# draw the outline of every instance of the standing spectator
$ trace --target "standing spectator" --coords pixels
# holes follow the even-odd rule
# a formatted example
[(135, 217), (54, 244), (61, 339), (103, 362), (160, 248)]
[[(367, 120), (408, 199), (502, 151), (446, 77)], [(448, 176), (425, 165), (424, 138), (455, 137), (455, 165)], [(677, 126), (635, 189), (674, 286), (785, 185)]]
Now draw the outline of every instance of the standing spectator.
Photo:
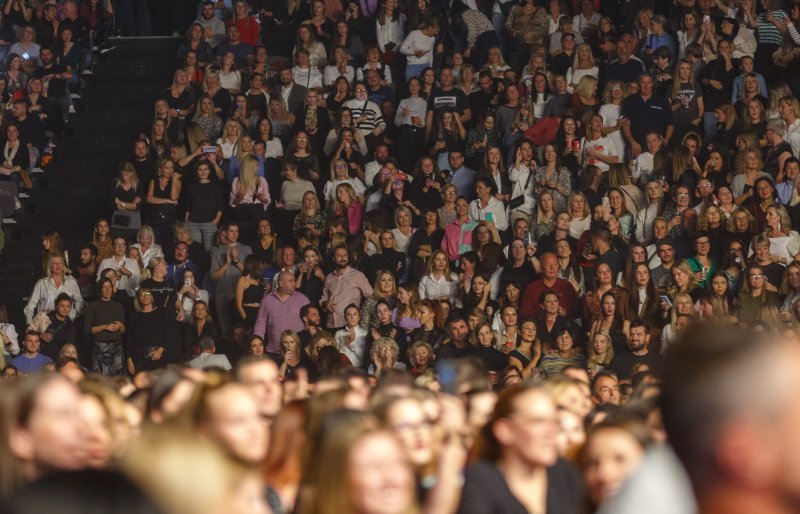
[(303, 331), (305, 327), (300, 315), (302, 308), (310, 303), (307, 297), (302, 293), (296, 290), (296, 281), (294, 275), (287, 271), (281, 271), (278, 276), (278, 287), (273, 291), (264, 295), (259, 308), (253, 334), (260, 336), (266, 343), (265, 350), (276, 362), (280, 359), (281, 347), (281, 336), (285, 330), (291, 330), (295, 332)]
[(646, 135), (652, 131), (662, 134), (667, 142), (671, 139), (673, 131), (672, 111), (669, 101), (664, 97), (653, 93), (653, 78), (648, 74), (643, 73), (638, 77), (639, 93), (629, 96), (623, 101), (621, 113), (626, 120), (622, 127), (623, 134), (627, 142), (633, 157), (637, 157), (646, 147)]
[(244, 271), (244, 259), (252, 253), (251, 248), (238, 242), (239, 234), (239, 227), (238, 222), (230, 221), (225, 228), (227, 244), (211, 250), (211, 278), (216, 285), (215, 294), (216, 318), (223, 334), (229, 334), (232, 327), (232, 320), (235, 297), (235, 289), (237, 281)]
[(73, 304), (68, 316), (74, 320), (77, 313), (81, 311), (83, 306), (83, 300), (76, 280), (67, 274), (67, 269), (63, 256), (51, 256), (48, 263), (46, 276), (36, 282), (32, 293), (24, 309), (27, 324), (30, 324), (35, 314), (41, 312), (50, 311), (55, 308), (56, 299), (62, 292), (67, 294), (73, 299)]
[(349, 262), (350, 258), (347, 248), (342, 245), (336, 247), (333, 252), (333, 260), (336, 268), (326, 278), (323, 293), (320, 302), (321, 306), (329, 313), (326, 326), (330, 328), (342, 327), (345, 323), (345, 310), (348, 305), (353, 304), (360, 305), (363, 300), (372, 295), (373, 289), (363, 273), (351, 267)]
[(123, 346), (123, 339), (126, 331), (125, 318), (125, 311), (123, 305), (113, 299), (114, 288), (113, 281), (107, 277), (99, 280), (99, 299), (88, 304), (84, 314), (84, 323), (83, 330), (86, 335), (91, 334), (93, 343), (92, 350), (92, 371), (108, 376), (124, 374), (125, 364)]

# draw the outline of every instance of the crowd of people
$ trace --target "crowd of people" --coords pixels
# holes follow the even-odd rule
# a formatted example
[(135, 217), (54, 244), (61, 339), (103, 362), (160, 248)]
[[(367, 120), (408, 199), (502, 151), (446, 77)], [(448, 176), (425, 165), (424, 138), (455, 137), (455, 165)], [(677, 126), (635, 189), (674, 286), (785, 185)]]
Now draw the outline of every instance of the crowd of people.
[[(793, 474), (780, 445), (743, 444), (777, 408), (792, 423), (790, 399), (769, 392), (791, 388), (800, 326), (800, 164), (800, 85), (794, 59), (800, 54), (800, 4), (778, 0), (635, 2), (437, 1), (238, 0), (189, 6), (194, 21), (181, 25), (187, 2), (176, 2), (176, 25), (182, 32), (174, 77), (151, 106), (152, 122), (132, 129), (131, 156), (120, 162), (105, 216), (87, 229), (86, 242), (73, 249), (54, 229), (42, 235), (41, 275), (23, 309), (27, 325), (16, 330), (0, 305), (3, 380), (0, 389), (0, 494), (24, 511), (60, 480), (72, 480), (71, 501), (105, 501), (123, 494), (140, 499), (142, 511), (318, 513), (538, 513), (649, 512), (655, 505), (636, 503), (627, 479), (670, 470), (666, 512), (692, 512), (695, 500), (679, 466), (656, 465), (670, 442), (683, 462), (702, 512), (771, 512), (763, 485), (744, 466), (752, 459), (763, 477)], [(15, 0), (5, 3), (7, 20), (21, 19), (21, 38), (58, 8), (83, 27), (111, 19), (110, 5), (79, 14), (74, 0), (43, 10)], [(12, 103), (19, 123), (8, 123), (5, 157), (12, 162), (19, 144), (40, 145), (24, 121), (34, 92)], [(39, 58), (11, 53), (7, 83), (48, 68), (45, 45)], [(770, 381), (758, 382), (754, 364), (777, 369)], [(92, 480), (107, 480), (107, 489), (78, 494)], [(213, 471), (196, 483), (185, 483), (201, 465)], [(68, 42), (69, 24), (56, 29), (55, 39)], [(755, 416), (737, 426), (742, 411)]]

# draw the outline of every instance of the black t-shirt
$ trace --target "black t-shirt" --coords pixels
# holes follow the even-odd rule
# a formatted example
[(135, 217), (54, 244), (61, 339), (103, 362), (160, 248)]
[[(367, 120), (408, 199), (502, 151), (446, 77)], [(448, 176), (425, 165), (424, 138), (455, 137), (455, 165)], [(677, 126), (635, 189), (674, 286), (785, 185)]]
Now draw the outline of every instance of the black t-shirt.
[(610, 369), (615, 372), (619, 380), (627, 380), (631, 378), (632, 374), (632, 368), (636, 365), (641, 363), (648, 365), (651, 371), (658, 371), (662, 359), (659, 354), (651, 350), (646, 355), (640, 356), (634, 355), (630, 350), (626, 350), (615, 355), (610, 365)]
[(44, 77), (62, 73), (66, 70), (63, 66), (53, 64), (49, 67), (40, 68), (35, 71), (32, 76), (43, 80), (43, 87), (46, 92), (48, 97), (62, 97), (66, 96), (66, 80), (59, 78), (52, 77), (47, 82), (46, 87)]
[(433, 111), (435, 116), (440, 116), (444, 109), (451, 109), (461, 115), (469, 106), (468, 98), (464, 92), (459, 89), (452, 88), (446, 92), (440, 88), (435, 88), (430, 95), (428, 108)]
[[(528, 514), (528, 510), (512, 493), (505, 478), (495, 464), (480, 460), (467, 468), (458, 514)], [(559, 459), (555, 464), (547, 469), (546, 514), (577, 514), (580, 510), (583, 486), (579, 471), (567, 461)]]

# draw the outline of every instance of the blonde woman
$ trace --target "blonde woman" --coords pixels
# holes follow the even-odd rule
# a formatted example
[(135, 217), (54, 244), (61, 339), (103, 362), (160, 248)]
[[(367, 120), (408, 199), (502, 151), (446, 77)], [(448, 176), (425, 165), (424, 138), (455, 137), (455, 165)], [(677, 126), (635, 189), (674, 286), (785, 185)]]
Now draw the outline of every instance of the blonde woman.
[(681, 329), (682, 324), (688, 320), (690, 321), (694, 319), (695, 315), (694, 301), (690, 294), (682, 293), (675, 296), (672, 300), (673, 306), (669, 315), (669, 323), (662, 329), (660, 353), (664, 355), (671, 343), (673, 343)]
[(331, 202), (335, 201), (335, 193), (338, 186), (345, 183), (349, 184), (353, 187), (360, 202), (364, 203), (364, 196), (366, 188), (363, 182), (357, 177), (349, 177), (349, 167), (345, 161), (341, 158), (332, 160), (330, 167), (330, 179), (325, 185), (323, 193), (323, 197), (326, 202)]
[(236, 69), (235, 58), (234, 54), (231, 52), (227, 52), (223, 55), (222, 64), (218, 74), (220, 85), (223, 89), (227, 90), (232, 96), (240, 93), (242, 80), (241, 73)]
[[(293, 223), (293, 233), (295, 237), (299, 236), (300, 231), (304, 228), (309, 228), (316, 237), (322, 236), (327, 226), (326, 218), (323, 213), (317, 195), (313, 188), (303, 193), (301, 207)], [(289, 166), (287, 163), (287, 177), (289, 170)], [(296, 176), (296, 166), (293, 172)]]
[(503, 78), (504, 71), (511, 69), (509, 65), (505, 61), (499, 47), (493, 46), (487, 50), (487, 61), (481, 70), (489, 70), (494, 78)]
[(273, 128), (273, 134), (283, 140), (288, 140), (295, 122), (295, 115), (289, 112), (285, 102), (280, 95), (275, 95), (270, 98), (268, 105), (268, 116)]
[(599, 68), (595, 63), (590, 45), (586, 44), (581, 44), (576, 48), (573, 60), (573, 65), (568, 69), (566, 77), (568, 85), (567, 90), (571, 95), (584, 76), (591, 76), (598, 80), (599, 74)]
[(361, 232), (364, 212), (363, 204), (359, 202), (358, 197), (353, 187), (348, 183), (341, 183), (336, 188), (336, 200), (334, 206), (334, 211), (336, 215), (346, 217), (348, 225), (348, 230), (350, 234), (356, 234)]
[(233, 181), (229, 197), (229, 205), (234, 208), (249, 204), (253, 205), (260, 204), (264, 210), (268, 206), (271, 200), (267, 183), (264, 177), (258, 176), (258, 159), (250, 155), (245, 155), (243, 159), (239, 174)]
[(425, 276), (420, 280), (418, 288), (418, 294), (421, 299), (426, 299), (439, 300), (446, 299), (455, 304), (456, 295), (458, 287), (458, 278), (456, 274), (451, 271), (446, 253), (441, 250), (435, 250), (428, 262)]
[(599, 109), (600, 103), (596, 96), (598, 84), (598, 80), (594, 76), (588, 75), (584, 75), (577, 84), (574, 89), (572, 100), (573, 113), (577, 121), (584, 121), (586, 112), (595, 112)]
[(608, 368), (614, 357), (614, 352), (611, 338), (608, 332), (604, 330), (600, 330), (594, 333), (589, 350), (589, 356), (587, 362), (587, 370), (592, 377), (598, 372)]
[(216, 143), (221, 146), (224, 159), (231, 159), (238, 148), (239, 139), (241, 134), (241, 125), (234, 120), (230, 119), (224, 125), (221, 137), (216, 140)]
[(583, 233), (590, 228), (591, 221), (591, 214), (587, 199), (582, 192), (575, 191), (570, 194), (567, 209), (572, 217), (572, 221), (570, 222), (569, 235), (578, 240)]
[(626, 148), (626, 144), (620, 127), (621, 105), (626, 96), (623, 82), (616, 80), (611, 80), (606, 85), (603, 91), (602, 98), (602, 104), (598, 113), (602, 117), (603, 123), (603, 134), (611, 138), (618, 152), (623, 155)]
[(223, 121), (219, 116), (216, 111), (211, 97), (205, 95), (198, 101), (198, 108), (195, 113), (189, 126), (187, 135), (190, 148), (196, 148), (201, 140), (209, 140), (214, 141), (220, 136), (222, 128)]
[(231, 158), (231, 181), (238, 173), (246, 156), (254, 156), (254, 142), (252, 137), (245, 133), (239, 137), (234, 153)]

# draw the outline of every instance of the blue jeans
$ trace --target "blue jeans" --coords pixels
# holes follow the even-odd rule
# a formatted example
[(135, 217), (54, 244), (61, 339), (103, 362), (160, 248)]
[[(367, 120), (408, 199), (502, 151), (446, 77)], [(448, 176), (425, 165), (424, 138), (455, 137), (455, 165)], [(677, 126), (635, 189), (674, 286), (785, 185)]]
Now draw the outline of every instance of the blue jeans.
[(210, 252), (212, 248), (214, 240), (216, 236), (217, 228), (215, 224), (211, 222), (202, 223), (188, 222), (188, 225), (194, 241), (201, 242), (206, 252)]
[(712, 139), (716, 134), (718, 121), (715, 112), (711, 111), (712, 112), (705, 112), (703, 117), (704, 137), (707, 139)]
[(505, 27), (505, 23), (506, 19), (502, 12), (496, 12), (492, 11), (492, 23), (496, 34), (499, 41), (499, 48), (504, 55), (506, 52)]
[(412, 77), (420, 77), (422, 73), (425, 68), (430, 67), (425, 63), (421, 64), (407, 64), (406, 67), (405, 78), (407, 83)]

